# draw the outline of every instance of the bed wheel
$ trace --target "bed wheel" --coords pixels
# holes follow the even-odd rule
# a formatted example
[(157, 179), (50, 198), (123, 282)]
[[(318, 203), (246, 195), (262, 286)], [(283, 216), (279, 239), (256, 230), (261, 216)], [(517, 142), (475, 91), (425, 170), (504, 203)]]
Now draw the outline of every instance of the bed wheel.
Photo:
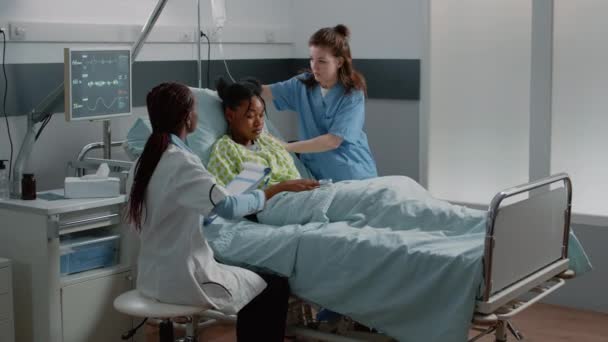
[(498, 320), (498, 318), (496, 314), (475, 314), (473, 318), (473, 322), (475, 325), (484, 326), (492, 326), (497, 324)]
[(576, 275), (576, 273), (572, 270), (567, 270), (557, 275), (558, 278), (565, 279), (571, 279), (575, 277)]

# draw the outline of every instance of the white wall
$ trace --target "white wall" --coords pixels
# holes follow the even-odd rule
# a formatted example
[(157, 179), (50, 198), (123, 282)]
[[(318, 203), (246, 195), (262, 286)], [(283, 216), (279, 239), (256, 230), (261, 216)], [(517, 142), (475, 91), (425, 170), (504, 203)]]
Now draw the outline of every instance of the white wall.
[(330, 27), (340, 23), (347, 25), (351, 30), (351, 47), (354, 58), (420, 58), (422, 41), (424, 0), (397, 0), (363, 1), (335, 0), (324, 1), (320, 0), (300, 1), (295, 0), (293, 4), (294, 48), (296, 57), (305, 58), (309, 57), (308, 44), (308, 38), (318, 29), (324, 27)]
[(593, 271), (568, 283), (564, 288), (547, 300), (552, 303), (608, 313), (608, 296), (604, 293), (608, 282), (608, 251), (605, 246), (608, 239), (608, 206), (605, 195), (608, 190), (608, 156), (605, 151), (608, 144), (606, 129), (608, 122), (606, 93), (608, 89), (608, 70), (606, 64), (608, 49), (604, 43), (608, 28), (604, 15), (608, 9), (608, 3), (601, 0), (583, 0), (574, 2), (553, 0), (554, 11), (553, 40), (553, 74), (551, 131), (549, 138), (551, 145), (550, 166), (551, 172), (567, 172), (573, 179), (573, 220), (576, 224), (573, 228), (589, 256), (594, 267)]
[(429, 67), (427, 77), (429, 89), (422, 101), (427, 101), (422, 119), (428, 123), (427, 131), (420, 134), (427, 139), (428, 154), (421, 157), (428, 174), (428, 188), (435, 196), (455, 201), (478, 203), (488, 203), (494, 194), (501, 189), (523, 183), (528, 181), (530, 91), (531, 2), (527, 0), (504, 0), (500, 1), (465, 0), (457, 2), (447, 1), (431, 1)]
[(608, 192), (608, 155), (605, 150), (608, 145), (607, 129), (608, 125), (608, 69), (606, 65), (608, 58), (608, 46), (604, 43), (608, 33), (608, 23), (604, 15), (608, 10), (608, 2), (599, 0), (582, 0), (574, 2), (555, 1), (553, 97), (552, 141), (551, 168), (553, 172), (566, 171), (571, 175), (574, 186), (573, 212), (603, 216), (608, 223), (608, 202), (605, 197)]
[(368, 100), (366, 107), (366, 127), (371, 150), (377, 164), (380, 175), (405, 175), (415, 178), (419, 173), (418, 167), (419, 161), (417, 148), (419, 140), (418, 119), (419, 106), (417, 101), (385, 100)]
[[(109, 27), (120, 25), (134, 25), (143, 26), (157, 2), (156, 0), (133, 0), (127, 1), (109, 0), (102, 3), (91, 1), (57, 0), (43, 6), (37, 0), (5, 0), (0, 3), (0, 26), (7, 27), (9, 23), (30, 22), (49, 23), (49, 37), (56, 37), (51, 34), (57, 28), (51, 24), (97, 24)], [(279, 0), (245, 1), (227, 1), (227, 13), (226, 30), (236, 27), (259, 28), (273, 27), (288, 30), (290, 26), (289, 19), (290, 2)], [(28, 34), (26, 30), (24, 41), (13, 44), (7, 54), (7, 63), (37, 63), (62, 62), (64, 43), (28, 43)], [(196, 8), (196, 1), (188, 0), (172, 0), (167, 3), (152, 32), (151, 37), (166, 27), (189, 27), (194, 32), (197, 23)], [(288, 44), (225, 44), (224, 49), (226, 59), (247, 58), (290, 58), (292, 47)], [(146, 43), (137, 60), (191, 60), (196, 58), (196, 49), (194, 44), (179, 43), (179, 39), (175, 36), (175, 41), (160, 44)], [(201, 0), (201, 26), (212, 25), (210, 1)], [(212, 59), (220, 58), (216, 44), (212, 46)], [(45, 37), (38, 32), (35, 36), (47, 41)], [(70, 44), (67, 46), (85, 46), (88, 44)], [(93, 35), (92, 39), (97, 41), (98, 35)]]
[[(43, 4), (36, 0), (3, 0), (0, 4), (0, 10), (3, 20), (18, 21), (28, 21), (62, 23), (128, 24), (143, 24), (157, 3), (157, 0), (132, 0), (128, 1), (110, 0), (103, 3), (89, 0), (80, 1), (76, 0), (54, 0), (48, 4)], [(290, 18), (286, 14), (291, 5), (288, 1), (278, 0), (247, 1), (229, 0), (226, 5), (227, 13), (226, 27), (247, 24), (281, 26), (289, 26)], [(196, 25), (196, 0), (170, 0), (167, 4), (158, 20), (158, 25)], [(203, 25), (212, 22), (210, 1), (201, 0), (201, 20)]]
[(573, 224), (572, 228), (592, 263), (593, 270), (566, 282), (563, 288), (560, 289), (543, 301), (553, 304), (594, 311), (608, 314), (608, 297), (606, 294), (606, 290), (608, 283), (608, 253), (606, 249), (606, 241), (608, 241), (608, 227), (603, 227)]
[[(347, 25), (351, 31), (351, 48), (354, 59), (419, 59), (422, 53), (423, 33), (426, 22), (426, 6), (424, 0), (384, 0), (380, 1), (318, 0), (301, 1), (295, 0), (292, 8), (294, 47), (294, 58), (309, 58), (308, 39), (318, 28), (335, 26), (340, 23)], [(380, 175), (397, 174), (408, 175), (418, 178), (418, 126), (419, 106), (417, 101), (368, 99), (366, 107), (366, 128), (371, 148), (377, 163)], [(396, 145), (402, 146), (399, 153), (387, 152), (393, 150)]]
[[(129, 1), (111, 0), (102, 2), (63, 0), (58, 0), (42, 5), (40, 1), (32, 0), (2, 0), (0, 4), (0, 27), (15, 21), (34, 22), (113, 24), (144, 24), (149, 14), (156, 4), (155, 0), (133, 0)], [(62, 113), (54, 116), (36, 144), (26, 171), (35, 172), (39, 190), (62, 187), (67, 162), (74, 159), (80, 149), (88, 143), (101, 140), (102, 123), (85, 122), (66, 123)], [(288, 26), (291, 5), (288, 1), (278, 0), (244, 1), (228, 1), (228, 21), (225, 27), (261, 25), (276, 27)], [(6, 57), (6, 63), (63, 63), (63, 48), (67, 46), (86, 46), (86, 44), (72, 44), (43, 42), (8, 42)], [(227, 59), (270, 58), (291, 58), (292, 46), (283, 44), (225, 44), (224, 48)], [(196, 50), (193, 44), (169, 43), (145, 43), (138, 60), (196, 60)], [(158, 25), (173, 26), (191, 25), (194, 31), (196, 23), (196, 1), (182, 0), (169, 1), (158, 21)], [(144, 108), (135, 108), (133, 117), (112, 119), (113, 140), (122, 140), (137, 115), (146, 115)], [(14, 161), (18, 153), (26, 128), (25, 116), (9, 117), (14, 147)], [(278, 126), (290, 139), (295, 137), (295, 121), (293, 115), (285, 114), (279, 120)], [(0, 159), (9, 159), (9, 146), (6, 127), (3, 117), (0, 126)], [(202, 25), (211, 23), (209, 1), (201, 1)], [(217, 47), (215, 45), (211, 59), (218, 59)], [(115, 149), (117, 156), (121, 149)], [(206, 51), (203, 47), (203, 59)]]

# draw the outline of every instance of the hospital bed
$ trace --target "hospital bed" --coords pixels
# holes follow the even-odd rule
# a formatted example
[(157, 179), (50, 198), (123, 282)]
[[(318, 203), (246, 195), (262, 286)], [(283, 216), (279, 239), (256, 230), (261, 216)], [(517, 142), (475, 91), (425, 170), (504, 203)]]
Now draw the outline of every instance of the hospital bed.
[[(508, 331), (518, 340), (524, 339), (522, 335), (510, 322), (513, 317), (563, 286), (566, 280), (575, 277), (574, 272), (569, 269), (568, 249), (572, 187), (569, 177), (565, 174), (559, 174), (537, 181), (507, 189), (496, 194), (492, 200), (487, 214), (488, 218), (484, 243), (482, 291), (475, 304), (475, 313), (472, 321), (473, 329), (481, 331), (468, 341), (474, 341), (494, 332), (496, 341), (506, 341)], [(301, 327), (293, 327), (296, 333), (329, 341), (346, 341), (349, 339), (333, 339), (324, 334)], [(542, 191), (531, 197), (530, 192), (537, 192)]]
[[(496, 341), (506, 341), (509, 331), (519, 340), (521, 335), (510, 322), (511, 318), (564, 285), (566, 279), (574, 277), (569, 256), (569, 243), (573, 236), (570, 231), (570, 221), (572, 190), (570, 178), (565, 174), (559, 174), (550, 177), (504, 190), (497, 193), (492, 200), (486, 214), (485, 233), (479, 247), (482, 251), (482, 275), (475, 299), (473, 318), (465, 320), (481, 332), (469, 341), (474, 341), (485, 335), (494, 333)], [(226, 128), (219, 100), (211, 90), (193, 89), (197, 98), (200, 128), (188, 140), (189, 145), (205, 162), (209, 157), (209, 150), (213, 142), (225, 132)], [(140, 118), (132, 127), (123, 145), (130, 156), (134, 158), (140, 153), (151, 128), (146, 119)], [(329, 341), (356, 341), (361, 339), (320, 332), (314, 328), (314, 318), (309, 317), (300, 320), (304, 325), (289, 327), (292, 334)], [(88, 151), (99, 146), (91, 143), (83, 149), (73, 164), (81, 175), (88, 166), (92, 167), (105, 160), (85, 157)], [(109, 161), (114, 170), (123, 173), (132, 165), (132, 161)], [(372, 326), (377, 329), (401, 340), (408, 340), (408, 332), (393, 333), (382, 326)], [(582, 250), (576, 250), (582, 259), (576, 262), (583, 271), (588, 264)], [(302, 238), (326, 239), (317, 229), (314, 236), (302, 234)], [(303, 176), (309, 175), (299, 160), (294, 159)], [(311, 300), (322, 307), (326, 305), (305, 294), (302, 299)], [(297, 242), (297, 253), (304, 253), (304, 242)], [(275, 129), (268, 123), (271, 133), (278, 135)], [(390, 315), (392, 309), (388, 304), (385, 314)], [(244, 265), (245, 266), (269, 268), (264, 265)], [(249, 222), (244, 224), (249, 228), (256, 223)], [(223, 256), (221, 250), (215, 250), (219, 257)], [(295, 295), (300, 296), (295, 285)], [(459, 297), (460, 293), (453, 293), (452, 296)], [(445, 322), (434, 322), (439, 326)], [(235, 261), (229, 256), (226, 260)], [(219, 245), (212, 243), (214, 249)], [(220, 231), (225, 227), (216, 227)]]

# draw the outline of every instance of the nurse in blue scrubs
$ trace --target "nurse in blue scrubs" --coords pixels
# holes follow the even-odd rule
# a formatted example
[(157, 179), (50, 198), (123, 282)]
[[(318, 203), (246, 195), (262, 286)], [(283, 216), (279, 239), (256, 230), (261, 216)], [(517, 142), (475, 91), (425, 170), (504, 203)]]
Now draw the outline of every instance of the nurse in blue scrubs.
[(286, 81), (264, 86), (263, 97), (267, 100), (272, 100), (277, 110), (290, 110), (299, 113), (299, 141), (287, 144), (287, 150), (301, 154), (301, 158), (317, 179), (330, 179), (336, 181), (377, 177), (376, 165), (368, 144), (367, 136), (364, 130), (366, 85), (363, 76), (353, 68), (349, 41), (349, 29), (343, 25), (338, 25), (332, 28), (323, 28), (314, 33), (309, 40), (310, 58), (310, 70)]

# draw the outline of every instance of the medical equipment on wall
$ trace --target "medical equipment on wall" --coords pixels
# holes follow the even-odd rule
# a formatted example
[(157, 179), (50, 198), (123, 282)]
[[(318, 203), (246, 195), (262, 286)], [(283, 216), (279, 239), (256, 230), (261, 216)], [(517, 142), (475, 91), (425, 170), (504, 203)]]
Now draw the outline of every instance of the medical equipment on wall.
[[(227, 73), (230, 79), (234, 82), (236, 81), (231, 74), (229, 70), (223, 49), (222, 38), (222, 32), (227, 19), (226, 12), (226, 5), (225, 0), (211, 0), (212, 16), (214, 24), (220, 55), (224, 65)], [(200, 45), (199, 50), (200, 52)]]
[[(21, 198), (21, 179), (25, 166), (28, 161), (31, 154), (36, 137), (35, 125), (48, 119), (50, 115), (49, 111), (62, 96), (64, 93), (64, 84), (62, 83), (56, 88), (35, 107), (27, 114), (27, 130), (18, 155), (15, 161), (12, 172), (11, 197), (16, 198)], [(159, 0), (142, 29), (131, 51), (130, 64), (134, 62), (151, 30), (158, 19), (168, 0)], [(109, 121), (104, 121), (104, 139), (103, 143), (93, 143), (84, 147), (79, 154), (78, 158), (81, 160), (86, 153), (94, 148), (104, 147), (104, 158), (109, 159), (111, 147), (121, 145), (123, 142), (112, 142), (110, 139), (110, 125)], [(119, 161), (113, 164), (120, 164)]]
[(65, 116), (67, 121), (78, 120), (106, 120), (112, 117), (130, 115), (132, 110), (131, 53), (129, 49), (109, 49), (97, 50), (64, 48), (64, 67), (65, 77), (64, 82)]
[(222, 29), (223, 28), (226, 21), (226, 7), (225, 0), (211, 0), (212, 16), (214, 24), (214, 25), (218, 31)]
[(131, 70), (132, 58), (130, 49), (76, 49), (64, 48), (64, 86), (65, 116), (67, 121), (78, 120), (103, 120), (103, 136), (104, 158), (111, 159), (111, 141), (110, 118), (120, 116), (130, 115), (132, 107), (132, 75)]
[(30, 157), (36, 138), (39, 134), (40, 130), (37, 133), (35, 125), (41, 122), (40, 129), (43, 129), (46, 121), (47, 123), (51, 115), (48, 110), (53, 107), (56, 102), (63, 93), (63, 85), (60, 85), (39, 103), (27, 116), (27, 130), (20, 149), (12, 169), (11, 182), (11, 191), (10, 196), (17, 199), (21, 198), (21, 181), (24, 169)]

